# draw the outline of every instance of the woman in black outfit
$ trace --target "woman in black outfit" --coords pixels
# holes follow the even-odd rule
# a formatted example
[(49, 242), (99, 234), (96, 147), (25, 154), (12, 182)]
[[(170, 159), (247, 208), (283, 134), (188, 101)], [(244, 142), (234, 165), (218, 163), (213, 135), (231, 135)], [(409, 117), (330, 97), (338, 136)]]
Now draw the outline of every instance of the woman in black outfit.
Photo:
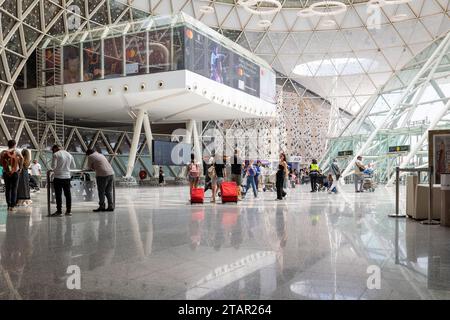
[(283, 189), (284, 181), (286, 176), (287, 170), (287, 166), (286, 157), (284, 153), (280, 153), (280, 160), (278, 168), (276, 175), (276, 184), (277, 196), (277, 200), (282, 200), (284, 199), (282, 198), (286, 196), (286, 192)]

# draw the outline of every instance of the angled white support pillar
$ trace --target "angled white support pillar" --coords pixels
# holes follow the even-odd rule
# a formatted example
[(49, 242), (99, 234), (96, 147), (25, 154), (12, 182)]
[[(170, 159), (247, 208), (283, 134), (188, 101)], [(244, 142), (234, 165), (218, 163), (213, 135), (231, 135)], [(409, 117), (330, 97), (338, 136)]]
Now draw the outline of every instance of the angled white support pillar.
[[(193, 129), (194, 131), (195, 122), (194, 120), (190, 120), (186, 122), (186, 135), (184, 139), (183, 138), (183, 143), (187, 143), (188, 144), (192, 143)], [(181, 178), (186, 177), (187, 172), (187, 168), (185, 167), (183, 167), (179, 172), (178, 177)]]
[(141, 108), (138, 112), (134, 128), (133, 137), (128, 160), (126, 178), (130, 178), (132, 175), (136, 158), (137, 150), (143, 122), (145, 113), (144, 109)]
[(202, 164), (202, 152), (201, 147), (202, 147), (201, 143), (202, 143), (199, 136), (199, 132), (197, 126), (197, 124), (194, 120), (193, 127), (193, 140), (194, 152), (196, 161)]
[[(405, 158), (400, 165), (400, 168), (404, 168), (411, 160), (417, 153), (424, 143), (428, 137), (428, 132), (431, 130), (435, 129), (441, 119), (448, 113), (450, 106), (450, 99), (443, 108), (441, 108), (438, 113), (437, 112), (430, 123), (429, 127), (427, 129), (423, 134), (421, 137), (413, 147), (409, 153)], [(391, 185), (394, 181), (395, 179), (395, 175), (392, 175), (388, 181), (387, 186)]]
[(412, 80), (409, 84), (400, 98), (397, 104), (393, 106), (383, 120), (372, 132), (362, 147), (356, 153), (354, 157), (350, 162), (342, 174), (344, 178), (349, 175), (353, 171), (353, 167), (355, 163), (358, 156), (363, 154), (367, 149), (375, 138), (379, 131), (379, 130), (383, 128), (393, 116), (406, 97), (408, 97), (426, 71), (436, 62), (436, 57), (441, 54), (442, 50), (447, 44), (450, 38), (450, 32), (449, 32), (433, 53), (421, 69)]
[[(149, 116), (147, 112), (144, 112), (143, 123), (145, 136), (146, 138), (147, 144), (149, 151), (150, 154), (152, 154), (152, 158), (153, 158), (152, 149), (152, 145), (153, 137), (151, 129), (150, 121), (149, 120)], [(153, 174), (155, 177), (156, 173), (156, 169), (154, 166), (153, 170)]]

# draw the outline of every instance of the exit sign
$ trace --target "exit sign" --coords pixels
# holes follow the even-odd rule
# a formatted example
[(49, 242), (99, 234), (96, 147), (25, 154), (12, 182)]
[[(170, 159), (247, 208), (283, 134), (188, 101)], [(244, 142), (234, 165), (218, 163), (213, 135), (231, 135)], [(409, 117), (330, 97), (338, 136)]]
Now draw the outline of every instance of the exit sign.
[(389, 147), (389, 153), (407, 152), (411, 151), (410, 150), (410, 145), (405, 145), (403, 146), (395, 146)]
[(349, 156), (353, 156), (353, 151), (351, 150), (349, 151), (342, 151), (338, 152), (338, 156), (340, 157)]

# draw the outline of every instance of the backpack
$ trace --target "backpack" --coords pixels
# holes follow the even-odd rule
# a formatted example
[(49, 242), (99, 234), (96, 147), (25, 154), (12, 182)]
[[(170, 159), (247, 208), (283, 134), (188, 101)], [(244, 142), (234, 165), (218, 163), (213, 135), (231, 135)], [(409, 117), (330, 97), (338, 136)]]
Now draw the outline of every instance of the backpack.
[(15, 150), (11, 151), (5, 151), (2, 155), (2, 165), (4, 173), (9, 176), (13, 175), (17, 170), (19, 162), (17, 154)]
[(196, 178), (199, 177), (199, 169), (197, 164), (193, 163), (191, 163), (189, 169), (189, 173), (190, 177)]

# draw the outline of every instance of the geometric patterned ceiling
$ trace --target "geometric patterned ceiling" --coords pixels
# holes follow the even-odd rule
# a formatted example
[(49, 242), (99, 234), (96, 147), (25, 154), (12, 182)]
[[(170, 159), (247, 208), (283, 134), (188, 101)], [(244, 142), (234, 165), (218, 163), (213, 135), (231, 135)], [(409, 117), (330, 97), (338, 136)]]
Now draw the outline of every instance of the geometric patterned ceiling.
[[(337, 15), (332, 15), (305, 17), (296, 15), (299, 11), (318, 1), (306, 0), (281, 0), (282, 8), (278, 13), (262, 16), (249, 13), (235, 0), (133, 0), (131, 5), (156, 15), (176, 13), (182, 11), (192, 16), (225, 35), (269, 62), (274, 69), (320, 95), (339, 107), (354, 113), (397, 71), (401, 69), (410, 59), (429, 45), (437, 38), (450, 31), (449, 0), (410, 0), (406, 3), (385, 5), (377, 10), (368, 11), (368, 1), (352, 0), (339, 1), (346, 4), (347, 10)], [(267, 29), (257, 24), (261, 19), (270, 20), (271, 24)], [(256, 10), (270, 9), (270, 4), (261, 2)], [(202, 6), (212, 7), (209, 14), (202, 13)], [(374, 16), (378, 19), (374, 28), (373, 21)]]

